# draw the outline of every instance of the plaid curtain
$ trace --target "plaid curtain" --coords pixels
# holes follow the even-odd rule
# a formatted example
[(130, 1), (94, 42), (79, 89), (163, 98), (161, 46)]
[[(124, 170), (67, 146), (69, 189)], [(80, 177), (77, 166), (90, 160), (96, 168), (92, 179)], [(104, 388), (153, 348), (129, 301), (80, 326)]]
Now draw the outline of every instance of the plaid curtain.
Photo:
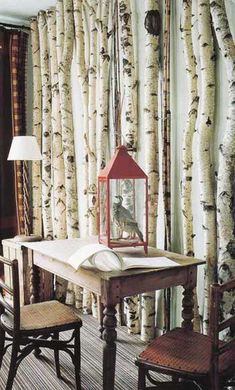
[(14, 167), (12, 162), (7, 161), (7, 158), (11, 143), (13, 134), (12, 129), (11, 102), (11, 88), (10, 65), (9, 52), (10, 32), (0, 27), (0, 240), (14, 236), (17, 232), (16, 206), (14, 186)]
[[(25, 92), (26, 87), (25, 84), (25, 77), (26, 73), (25, 70), (27, 50), (27, 44), (28, 36), (26, 33), (18, 31), (12, 31), (10, 37), (10, 42), (9, 46), (10, 58), (11, 82), (12, 120), (12, 127), (13, 135), (26, 135), (26, 123), (25, 100), (26, 93)], [(18, 232), (23, 235), (24, 232), (24, 218), (23, 195), (23, 183), (22, 162), (18, 161), (15, 164), (15, 184), (16, 206), (17, 216)]]
[(27, 50), (27, 34), (20, 31), (10, 30), (0, 26), (0, 240), (11, 237), (15, 235), (23, 232), (22, 175), (21, 165), (14, 167), (14, 163), (6, 160), (8, 155), (13, 135), (23, 135), (26, 133), (25, 92), (25, 70)]

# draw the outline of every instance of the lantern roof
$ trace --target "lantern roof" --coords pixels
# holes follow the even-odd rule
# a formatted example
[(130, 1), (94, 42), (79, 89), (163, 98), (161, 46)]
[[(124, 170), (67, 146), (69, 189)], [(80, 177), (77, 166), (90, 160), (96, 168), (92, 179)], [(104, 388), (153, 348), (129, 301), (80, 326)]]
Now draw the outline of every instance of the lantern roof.
[(102, 169), (99, 175), (99, 179), (136, 179), (134, 178), (140, 179), (142, 178), (146, 180), (147, 176), (144, 172), (129, 154), (126, 147), (122, 145), (116, 149), (116, 151), (114, 155), (103, 170)]

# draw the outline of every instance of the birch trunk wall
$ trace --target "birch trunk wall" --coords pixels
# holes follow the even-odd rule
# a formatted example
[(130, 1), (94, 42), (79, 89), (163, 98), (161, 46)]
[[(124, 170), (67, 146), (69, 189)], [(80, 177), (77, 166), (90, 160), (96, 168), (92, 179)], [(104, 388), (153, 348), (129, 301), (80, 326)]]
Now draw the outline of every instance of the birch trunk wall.
[(201, 87), (200, 96), (201, 102), (200, 106), (198, 132), (199, 132), (199, 148), (198, 155), (200, 190), (200, 200), (203, 211), (203, 224), (202, 228), (204, 237), (204, 256), (206, 260), (205, 277), (205, 286), (204, 307), (203, 324), (205, 334), (208, 330), (209, 314), (209, 286), (215, 281), (216, 265), (216, 231), (215, 208), (214, 192), (213, 171), (213, 162), (211, 154), (211, 143), (213, 139), (214, 123), (215, 93), (215, 63), (214, 46), (213, 42), (209, 0), (203, 0), (198, 2), (198, 13), (199, 45), (201, 77)]
[(42, 208), (43, 230), (43, 236), (47, 239), (53, 239), (53, 231), (51, 207), (52, 197), (51, 161), (51, 84), (49, 60), (48, 35), (47, 29), (46, 14), (43, 10), (39, 12), (38, 19), (39, 38), (40, 48), (41, 79), (42, 81), (42, 153), (43, 157), (42, 164)]
[[(34, 133), (41, 141), (41, 79), (40, 66), (47, 67), (48, 80), (43, 79), (44, 84), (43, 91), (49, 95), (51, 77), (51, 120), (52, 138), (50, 169), (46, 159), (50, 152), (50, 143), (43, 133), (43, 150), (45, 154), (43, 174), (44, 198), (51, 202), (49, 187), (51, 169), (53, 186), (52, 191), (54, 202), (44, 212), (46, 234), (55, 238), (78, 237), (78, 213), (73, 121), (71, 98), (71, 59), (76, 56), (78, 67), (77, 77), (73, 74), (74, 89), (81, 89), (83, 100), (74, 102), (74, 115), (80, 115), (81, 103), (83, 115), (76, 131), (76, 142), (80, 140), (78, 134), (83, 133), (83, 143), (78, 144), (78, 153), (85, 155), (82, 166), (77, 155), (78, 167), (81, 171), (81, 177), (86, 177), (86, 183), (82, 190), (87, 196), (86, 208), (79, 217), (82, 224), (81, 235), (96, 234), (97, 173), (103, 168), (110, 153), (110, 144), (120, 143), (120, 133), (131, 151), (137, 151), (136, 155), (145, 166), (149, 179), (149, 244), (155, 246), (158, 196), (158, 142), (157, 138), (158, 116), (158, 33), (156, 29), (160, 20), (157, 0), (134, 1), (136, 6), (143, 13), (137, 13), (138, 19), (133, 16), (132, 0), (100, 0), (58, 0), (55, 14), (53, 8), (47, 12), (47, 20), (50, 68), (43, 54), (48, 48), (40, 47), (36, 21), (31, 21), (34, 74)], [(188, 117), (184, 129), (183, 157), (182, 202), (184, 249), (185, 254), (193, 254), (192, 206), (191, 201), (192, 181), (192, 140), (197, 113), (197, 80), (195, 58), (198, 54), (192, 47), (190, 3), (199, 4), (199, 31), (200, 57), (198, 63), (201, 72), (200, 97), (202, 101), (199, 117), (200, 121), (194, 142), (200, 141), (201, 200), (204, 218), (203, 224), (205, 255), (207, 259), (207, 284), (213, 279), (215, 252), (215, 214), (212, 160), (208, 159), (213, 125), (214, 63), (212, 39), (210, 28), (209, 1), (185, 1), (183, 13), (183, 33), (189, 95)], [(220, 148), (220, 158), (218, 178), (218, 222), (220, 244), (219, 269), (219, 280), (225, 280), (234, 274), (234, 222), (232, 212), (234, 208), (234, 189), (231, 182), (234, 177), (234, 108), (232, 104), (234, 97), (234, 49), (227, 49), (233, 39), (224, 26), (224, 4), (221, 0), (211, 1), (211, 10), (220, 47), (228, 65), (229, 97), (228, 126)], [(165, 198), (166, 248), (170, 248), (170, 154), (169, 61), (170, 1), (166, 0), (164, 55), (164, 113), (163, 189)], [(151, 338), (154, 333), (154, 293), (146, 293), (141, 298), (141, 306), (138, 296), (125, 298), (129, 332), (138, 332), (141, 323), (143, 340)], [(41, 233), (40, 200), (41, 173), (39, 163), (33, 163), (34, 233)], [(143, 22), (143, 15), (148, 13), (145, 33), (136, 37), (138, 49), (145, 47), (145, 56), (139, 55), (141, 67), (137, 70), (133, 26)], [(82, 299), (80, 287), (69, 285), (69, 301), (81, 309)], [(84, 310), (90, 312), (90, 292), (84, 291), (83, 300)], [(111, 53), (116, 53), (116, 63), (112, 65), (112, 84), (110, 78)], [(145, 144), (144, 156), (138, 154), (140, 142)], [(109, 88), (116, 88), (112, 92), (114, 104), (110, 105)], [(139, 87), (143, 94), (139, 100), (141, 109), (137, 110)], [(46, 14), (42, 12), (42, 20), (40, 31), (44, 28)], [(125, 201), (128, 202), (128, 191), (132, 190), (127, 182)], [(93, 307), (96, 311), (96, 296), (92, 296)], [(52, 218), (51, 228), (47, 219), (46, 215)], [(172, 11), (179, 10), (178, 1)], [(41, 63), (39, 56), (40, 51), (45, 64)], [(73, 49), (76, 37), (76, 55)], [(115, 5), (119, 11), (114, 14)], [(115, 19), (119, 26), (113, 26)], [(75, 23), (75, 37), (72, 31)]]
[[(218, 277), (220, 282), (225, 282), (235, 277), (235, 226), (234, 213), (235, 196), (234, 189), (235, 167), (235, 45), (228, 22), (224, 0), (218, 0), (216, 1), (210, 1), (210, 6), (213, 23), (216, 36), (226, 67), (228, 84), (227, 97), (228, 95), (228, 108), (226, 129), (221, 143), (219, 147), (219, 159), (217, 197), (217, 211), (218, 233), (219, 247), (218, 270)], [(228, 293), (223, 301), (223, 316), (227, 317), (233, 309), (235, 300), (234, 294)]]
[[(41, 74), (40, 68), (40, 58), (39, 37), (37, 19), (33, 18), (31, 21), (31, 31), (32, 53), (33, 77), (33, 113), (32, 134), (36, 136), (39, 147), (41, 148), (42, 128), (42, 105), (41, 101), (42, 95)], [(32, 206), (33, 214), (32, 219), (33, 233), (38, 235), (42, 235), (42, 201), (41, 178), (41, 161), (33, 161), (32, 164)]]

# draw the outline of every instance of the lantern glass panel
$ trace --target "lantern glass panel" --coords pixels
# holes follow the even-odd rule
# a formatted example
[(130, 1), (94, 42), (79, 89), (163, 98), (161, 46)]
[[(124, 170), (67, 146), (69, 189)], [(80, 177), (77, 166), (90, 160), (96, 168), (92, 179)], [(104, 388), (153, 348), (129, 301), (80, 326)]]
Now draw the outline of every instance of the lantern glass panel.
[(128, 245), (132, 245), (138, 242), (146, 240), (146, 186), (146, 179), (110, 179), (110, 237), (111, 243), (119, 243), (124, 240)]
[(99, 228), (100, 230), (100, 238), (102, 239), (106, 239), (107, 235), (107, 212), (106, 214), (107, 206), (107, 182), (105, 181), (101, 181), (99, 184), (99, 190), (100, 210), (100, 224)]

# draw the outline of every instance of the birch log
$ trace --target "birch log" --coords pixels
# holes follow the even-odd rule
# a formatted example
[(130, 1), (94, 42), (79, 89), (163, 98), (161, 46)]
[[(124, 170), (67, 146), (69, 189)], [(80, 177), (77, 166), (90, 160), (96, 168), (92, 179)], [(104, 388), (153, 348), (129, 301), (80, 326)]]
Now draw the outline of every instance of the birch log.
[[(146, 155), (146, 173), (148, 176), (148, 192), (149, 196), (148, 205), (149, 214), (148, 221), (148, 238), (150, 246), (156, 246), (157, 211), (158, 201), (159, 167), (158, 132), (158, 90), (159, 68), (159, 52), (160, 22), (159, 5), (157, 0), (145, 0), (145, 60), (144, 83), (144, 120), (145, 142), (147, 152)], [(155, 292), (142, 294), (141, 301), (141, 339), (147, 341), (154, 338), (155, 326)]]
[(66, 212), (67, 230), (68, 238), (73, 238), (78, 237), (78, 206), (77, 195), (76, 172), (75, 160), (74, 139), (71, 91), (71, 64), (73, 51), (74, 29), (74, 24), (72, 10), (72, 0), (58, 0), (56, 5), (57, 17), (57, 54), (59, 63), (58, 66), (58, 73), (60, 97), (61, 111), (62, 136), (63, 152), (65, 172), (66, 204)]
[(100, 0), (100, 16), (98, 21), (97, 19), (97, 27), (99, 39), (99, 46), (98, 50), (99, 54), (99, 75), (98, 98), (97, 127), (97, 174), (104, 168), (106, 161), (106, 151), (108, 136), (108, 113), (109, 91), (109, 78), (110, 60), (110, 56), (108, 48), (108, 28), (109, 6), (109, 0)]
[(132, 30), (132, 16), (130, 0), (118, 0), (119, 9), (119, 13), (120, 45), (121, 52), (120, 53), (120, 58), (122, 62), (123, 81), (124, 87), (123, 93), (125, 116), (125, 121), (122, 125), (122, 135), (124, 143), (129, 150), (136, 151), (137, 147), (137, 123), (138, 119), (137, 106), (137, 81), (135, 69), (135, 61)]
[[(34, 136), (36, 136), (39, 147), (41, 148), (42, 128), (42, 105), (41, 101), (42, 95), (42, 90), (40, 64), (40, 52), (39, 41), (38, 24), (36, 18), (32, 18), (31, 23), (31, 31), (32, 53), (33, 75), (33, 130), (32, 132)], [(32, 161), (32, 198), (33, 220), (33, 233), (37, 235), (42, 235), (42, 200), (41, 177), (41, 161)]]
[(198, 104), (199, 100), (197, 88), (197, 81), (198, 77), (196, 67), (196, 59), (193, 52), (192, 37), (192, 30), (191, 26), (192, 22), (191, 16), (192, 8), (192, 1), (183, 0), (182, 27), (182, 37), (184, 45), (184, 55), (186, 68), (188, 92), (189, 99), (186, 125), (184, 131), (182, 154), (182, 158), (183, 174), (181, 186), (181, 192), (183, 227), (183, 238), (184, 254), (190, 256), (194, 256), (193, 241), (193, 225), (192, 202), (192, 167), (193, 163), (192, 148), (193, 135), (195, 130), (198, 108)]
[[(183, 171), (181, 187), (181, 200), (182, 208), (183, 230), (183, 242), (184, 254), (188, 256), (194, 256), (194, 250), (193, 239), (194, 235), (193, 230), (192, 194), (192, 174), (193, 156), (192, 152), (193, 136), (195, 131), (198, 109), (198, 104), (199, 100), (197, 84), (198, 82), (198, 78), (196, 64), (196, 58), (193, 51), (192, 30), (192, 25), (194, 18), (192, 21), (192, 1), (185, 0), (183, 3), (182, 24), (181, 28), (184, 47), (184, 55), (186, 68), (188, 92), (188, 111), (186, 125), (184, 131), (182, 154), (182, 167)], [(194, 294), (194, 331), (200, 331), (200, 319), (198, 307), (197, 293), (195, 289)]]
[(209, 0), (200, 0), (198, 4), (199, 54), (200, 52), (201, 74), (201, 91), (200, 96), (201, 102), (200, 106), (198, 130), (199, 134), (199, 170), (200, 192), (200, 200), (203, 210), (203, 224), (202, 228), (204, 237), (204, 256), (206, 260), (205, 275), (205, 286), (204, 307), (203, 324), (204, 332), (208, 333), (209, 311), (209, 286), (215, 281), (216, 263), (216, 232), (215, 209), (214, 193), (212, 164), (210, 149), (213, 134), (214, 122), (215, 86), (215, 61), (211, 23)]
[(84, 223), (83, 231), (86, 236), (88, 233), (88, 168), (88, 108), (88, 69), (85, 58), (85, 47), (84, 14), (82, 2), (81, 0), (73, 0), (74, 18), (75, 35), (76, 49), (76, 58), (78, 78), (80, 84), (82, 99), (83, 125), (82, 125), (84, 141), (84, 157), (83, 162), (84, 166), (83, 173), (84, 179), (84, 183), (85, 187), (83, 191), (86, 196), (86, 205), (85, 209), (86, 225)]
[(96, 122), (97, 114), (96, 97), (97, 75), (97, 32), (96, 23), (97, 1), (95, 0), (91, 4), (89, 12), (90, 30), (90, 61), (88, 73), (88, 144), (88, 178), (89, 182), (88, 189), (88, 219), (89, 225), (88, 227), (89, 235), (93, 235), (97, 234), (97, 169), (96, 162), (97, 164), (96, 149)]
[[(225, 62), (228, 82), (228, 104), (227, 123), (222, 142), (219, 148), (219, 163), (218, 176), (217, 199), (217, 216), (218, 228), (219, 248), (218, 271), (219, 281), (223, 283), (235, 277), (235, 222), (233, 213), (235, 204), (235, 189), (234, 185), (235, 173), (235, 45), (228, 22), (224, 0), (211, 1), (210, 4), (211, 13), (215, 32), (219, 47)], [(223, 317), (226, 318), (234, 309), (235, 299), (234, 294), (227, 294), (223, 301)]]
[(38, 15), (38, 26), (39, 32), (40, 52), (41, 75), (42, 85), (42, 153), (43, 157), (42, 164), (42, 209), (43, 227), (44, 237), (48, 239), (53, 239), (53, 232), (51, 202), (52, 187), (51, 172), (51, 84), (50, 79), (49, 58), (49, 54), (46, 15), (44, 11), (40, 11)]
[(163, 191), (163, 195), (165, 226), (165, 249), (170, 250), (171, 244), (171, 154), (170, 156), (171, 148), (171, 122), (170, 99), (170, 16), (171, 6), (170, 0), (165, 0), (165, 23), (163, 43), (163, 127), (162, 131), (163, 135), (162, 140), (163, 149), (162, 156), (162, 175)]
[(61, 116), (60, 107), (60, 100), (58, 80), (58, 67), (56, 47), (56, 18), (55, 7), (47, 11), (48, 38), (50, 53), (50, 67), (51, 79), (52, 101), (51, 123), (52, 127), (52, 154), (51, 152), (52, 164), (53, 190), (53, 230), (55, 239), (64, 239), (67, 237), (66, 220), (66, 208), (65, 204), (66, 202), (65, 179), (64, 162), (63, 158), (62, 141)]
[[(77, 192), (76, 173), (73, 124), (72, 111), (71, 84), (71, 64), (73, 51), (74, 29), (74, 25), (72, 9), (72, 0), (57, 0), (56, 7), (56, 39), (58, 70), (58, 75), (60, 100), (62, 135), (62, 140), (63, 154), (65, 173), (66, 203), (66, 225), (68, 238), (77, 238), (79, 233), (78, 220), (78, 209)], [(57, 285), (56, 287), (57, 295), (63, 299), (66, 284), (63, 280), (57, 278)], [(69, 298), (71, 304), (74, 300), (74, 286), (70, 284), (68, 286), (68, 293), (66, 299), (66, 303)], [(77, 301), (81, 300), (80, 296)]]

